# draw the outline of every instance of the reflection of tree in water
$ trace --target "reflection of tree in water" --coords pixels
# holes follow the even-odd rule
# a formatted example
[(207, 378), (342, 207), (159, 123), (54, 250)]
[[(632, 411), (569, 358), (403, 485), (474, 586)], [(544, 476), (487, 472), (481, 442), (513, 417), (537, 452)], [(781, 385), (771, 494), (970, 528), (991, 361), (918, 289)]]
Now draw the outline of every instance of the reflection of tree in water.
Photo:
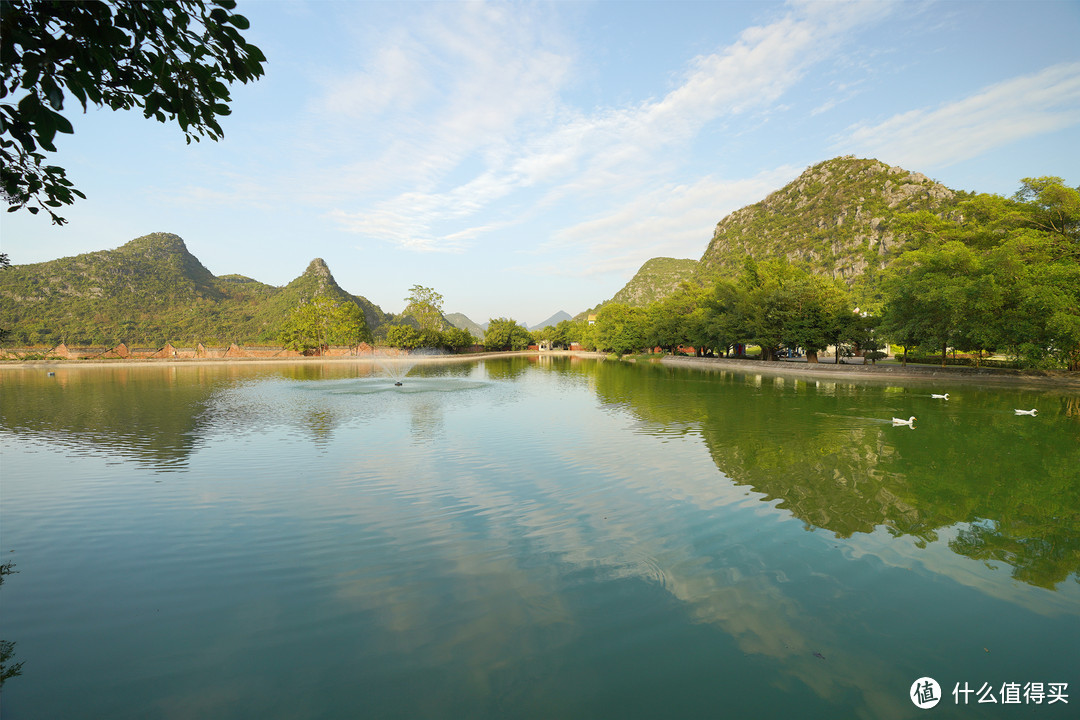
[[(956, 526), (963, 529), (949, 547), (968, 558), (1008, 562), (1016, 579), (1050, 589), (1073, 574), (1080, 580), (1080, 487), (1075, 481), (1080, 452), (1073, 423), (1050, 422), (1019, 424), (997, 394), (971, 390), (960, 403), (937, 407), (914, 433), (861, 415), (890, 413), (865, 408), (911, 407), (911, 393), (901, 390), (892, 395), (875, 386), (848, 385), (727, 373), (714, 374), (664, 367), (632, 367), (598, 363), (597, 392), (603, 401), (627, 407), (646, 424), (642, 431), (669, 432), (672, 426), (691, 425), (702, 435), (718, 468), (737, 483), (749, 486), (808, 524), (846, 537), (883, 527), (893, 534), (914, 536), (921, 544), (937, 540), (940, 529)], [(1040, 418), (1068, 417), (1075, 398), (1039, 395)]]
[(334, 430), (340, 420), (333, 414), (322, 409), (310, 408), (303, 414), (302, 425), (310, 434), (313, 442), (324, 449), (329, 445), (333, 438)]
[(52, 377), (41, 370), (9, 371), (5, 373), (5, 392), (0, 393), (0, 425), (5, 431), (44, 438), (50, 442), (130, 457), (153, 463), (163, 469), (178, 468), (186, 462), (209, 420), (202, 415), (213, 392), (228, 376), (214, 372), (203, 372), (206, 368), (149, 367), (100, 369), (58, 368)]
[(459, 362), (453, 362), (433, 364), (427, 363), (421, 363), (413, 367), (409, 373), (409, 377), (439, 378), (444, 377), (468, 377), (479, 364), (478, 361)]
[[(0, 688), (8, 680), (22, 674), (23, 661), (16, 662), (12, 662), (15, 650), (15, 641), (0, 640)], [(5, 576), (18, 572), (14, 568), (14, 562), (0, 564), (0, 586), (2, 586)]]
[(488, 378), (494, 380), (512, 380), (518, 378), (528, 371), (533, 364), (533, 359), (529, 356), (516, 356), (505, 358), (499, 358), (497, 362), (484, 362), (484, 369)]
[(409, 398), (408, 407), (409, 411), (411, 436), (415, 442), (423, 443), (430, 442), (441, 435), (444, 427), (443, 400), (439, 398), (433, 399), (424, 396), (414, 395)]
[(1014, 519), (1005, 526), (1009, 534), (1003, 533), (998, 523), (981, 524), (977, 522), (960, 531), (959, 535), (948, 544), (957, 553), (980, 560), (1003, 562), (1013, 567), (1012, 577), (1031, 584), (1052, 589), (1073, 574), (1075, 580), (1080, 584), (1080, 575), (1077, 570), (1080, 565), (1080, 541), (1074, 533), (1070, 536), (1068, 532), (1049, 532), (1043, 518), (1037, 518), (1034, 524)]

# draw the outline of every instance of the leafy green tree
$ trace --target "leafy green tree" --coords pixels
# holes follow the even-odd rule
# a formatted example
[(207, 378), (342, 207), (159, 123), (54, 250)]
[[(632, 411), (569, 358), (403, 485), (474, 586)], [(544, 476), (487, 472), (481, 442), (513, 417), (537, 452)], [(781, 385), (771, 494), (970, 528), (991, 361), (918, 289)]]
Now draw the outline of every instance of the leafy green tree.
[(607, 350), (620, 355), (644, 349), (649, 345), (648, 335), (649, 319), (647, 312), (644, 308), (630, 306), (620, 303), (608, 303), (598, 311), (595, 327), (595, 340), (597, 349)]
[(1072, 188), (1065, 186), (1063, 178), (1050, 176), (1035, 178), (1024, 178), (1021, 182), (1021, 189), (1014, 195), (1014, 199), (1022, 204), (1024, 220), (1032, 226), (1050, 234), (1062, 236), (1074, 243), (1080, 243), (1080, 188)]
[(1010, 199), (989, 195), (975, 195), (960, 202), (954, 215), (938, 217), (925, 212), (902, 217), (896, 225), (907, 238), (904, 250), (889, 266), (882, 281), (885, 303), (882, 333), (907, 347), (920, 344), (941, 349), (943, 364), (948, 347), (965, 351), (1006, 350), (1025, 366), (1080, 367), (1080, 251), (1080, 193), (1055, 177), (1025, 178), (1019, 191)]
[(556, 324), (545, 329), (550, 331), (546, 338), (551, 342), (553, 347), (568, 348), (573, 339), (575, 325), (572, 320), (563, 320)]
[(410, 294), (406, 299), (407, 305), (402, 314), (404, 317), (413, 319), (421, 330), (433, 331), (437, 332), (443, 330), (443, 296), (433, 289), (414, 284), (410, 290)]
[(450, 349), (459, 351), (467, 349), (477, 344), (477, 339), (467, 330), (455, 327), (450, 327), (442, 332), (442, 345)]
[(669, 352), (674, 352), (678, 346), (694, 346), (696, 355), (702, 346), (710, 345), (704, 328), (705, 314), (703, 303), (707, 293), (705, 289), (695, 284), (684, 282), (677, 287), (675, 291), (661, 300), (648, 306), (647, 311), (647, 326), (645, 334), (645, 344), (650, 347), (660, 347)]
[(850, 298), (845, 288), (839, 282), (792, 267), (790, 281), (781, 288), (781, 297), (787, 308), (782, 342), (790, 348), (804, 348), (808, 362), (817, 362), (817, 354), (831, 344), (835, 345), (838, 361), (841, 346), (852, 328), (856, 317), (852, 312)]
[(386, 343), (392, 347), (396, 347), (406, 349), (416, 349), (424, 346), (424, 337), (423, 332), (411, 325), (407, 324), (398, 324), (389, 326), (386, 330)]
[(354, 345), (370, 337), (363, 314), (354, 302), (336, 302), (324, 296), (319, 296), (298, 306), (290, 316), (280, 336), (280, 342), (285, 347), (303, 352), (326, 350), (331, 344), (340, 345)]
[(206, 137), (216, 141), (224, 135), (217, 118), (230, 114), (228, 83), (253, 81), (263, 75), (266, 59), (260, 49), (244, 40), (239, 31), (249, 29), (248, 19), (234, 12), (235, 0), (173, 0), (169, 2), (24, 0), (4, 0), (0, 5), (0, 100), (0, 185), (11, 212), (23, 208), (36, 215), (43, 208), (57, 225), (67, 222), (53, 211), (83, 196), (60, 166), (47, 164), (44, 152), (56, 152), (54, 140), (57, 133), (73, 133), (73, 125), (62, 112), (66, 92), (78, 100), (85, 112), (90, 104), (115, 110), (140, 108), (145, 118), (177, 122), (188, 142)]
[(701, 331), (703, 345), (714, 348), (726, 354), (730, 347), (744, 340), (748, 335), (746, 313), (748, 306), (743, 293), (733, 281), (721, 280), (716, 282), (703, 299), (701, 307), (702, 317)]
[(964, 330), (970, 316), (970, 300), (979, 275), (979, 258), (964, 243), (950, 241), (943, 244), (905, 253), (890, 265), (883, 279), (887, 299), (884, 324), (887, 334), (916, 344), (939, 348), (944, 366), (948, 347), (971, 337)]
[(527, 329), (512, 319), (506, 318), (490, 319), (486, 330), (483, 344), (485, 349), (489, 351), (510, 350), (517, 351), (526, 349), (531, 341), (531, 335)]

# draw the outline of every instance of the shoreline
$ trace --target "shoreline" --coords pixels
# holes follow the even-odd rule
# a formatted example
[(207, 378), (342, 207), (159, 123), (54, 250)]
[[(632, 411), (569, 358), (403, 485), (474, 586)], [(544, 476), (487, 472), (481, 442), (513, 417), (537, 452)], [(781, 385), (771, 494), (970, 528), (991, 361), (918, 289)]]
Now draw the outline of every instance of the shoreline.
[[(373, 355), (289, 357), (272, 358), (262, 357), (202, 358), (125, 358), (84, 360), (74, 359), (22, 360), (0, 361), (0, 372), (11, 369), (60, 368), (158, 367), (196, 367), (242, 365), (341, 364), (361, 362), (412, 362), (450, 362), (476, 360), (494, 356), (505, 357), (535, 355), (542, 354), (535, 351), (524, 351), (508, 352), (495, 351), (476, 353), (438, 355)], [(554, 351), (542, 353), (546, 355), (575, 355), (579, 353)]]
[[(850, 380), (899, 380), (931, 383), (952, 382), (993, 386), (1033, 386), (1080, 390), (1080, 373), (1048, 370), (1015, 370), (996, 368), (945, 367), (910, 364), (906, 366), (890, 363), (881, 363), (876, 365), (791, 362), (724, 358), (711, 358), (668, 355), (654, 361), (668, 366), (696, 368), (705, 371), (721, 371)], [(607, 359), (607, 354), (596, 351), (502, 351), (440, 355), (373, 355), (270, 358), (136, 358), (96, 360), (55, 359), (51, 360), (0, 361), (0, 371), (42, 368), (187, 367), (300, 364), (396, 363), (465, 362), (495, 357), (573, 357)]]
[(668, 356), (659, 360), (663, 365), (696, 367), (705, 370), (799, 376), (840, 380), (897, 380), (936, 383), (948, 382), (1000, 386), (1017, 386), (1028, 385), (1080, 390), (1080, 373), (1048, 370), (1014, 370), (997, 368), (946, 367), (909, 364), (905, 366), (889, 363), (873, 365), (858, 364), (802, 363), (721, 358), (676, 357)]

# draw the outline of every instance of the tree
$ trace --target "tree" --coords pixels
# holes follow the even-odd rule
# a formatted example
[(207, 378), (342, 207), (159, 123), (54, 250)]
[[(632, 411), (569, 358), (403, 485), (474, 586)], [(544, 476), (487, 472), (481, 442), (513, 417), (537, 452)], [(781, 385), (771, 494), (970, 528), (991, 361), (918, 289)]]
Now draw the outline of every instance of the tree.
[(442, 345), (450, 349), (459, 351), (465, 349), (470, 348), (478, 342), (468, 330), (455, 327), (450, 327), (442, 332)]
[(246, 42), (239, 31), (249, 29), (248, 19), (232, 12), (236, 0), (173, 0), (169, 2), (25, 0), (1, 0), (0, 5), (0, 100), (0, 185), (11, 212), (24, 208), (35, 215), (43, 208), (57, 225), (66, 223), (54, 210), (86, 196), (74, 187), (61, 166), (47, 164), (43, 151), (56, 153), (55, 134), (74, 132), (71, 122), (62, 113), (66, 93), (78, 99), (84, 111), (91, 105), (119, 110), (141, 109), (145, 118), (177, 122), (189, 143), (205, 137), (218, 141), (224, 134), (217, 117), (230, 114), (228, 83), (253, 81), (263, 75), (266, 58), (257, 47)]
[(504, 318), (490, 319), (486, 330), (483, 345), (487, 351), (511, 350), (517, 351), (526, 349), (531, 341), (530, 333), (526, 328), (512, 319)]
[(648, 322), (645, 341), (649, 347), (660, 347), (669, 352), (674, 352), (679, 345), (695, 347), (695, 354), (701, 346), (710, 344), (705, 338), (703, 325), (705, 316), (702, 307), (706, 292), (702, 287), (683, 281), (672, 294), (647, 307)]
[(392, 347), (396, 347), (406, 349), (415, 349), (424, 346), (424, 339), (421, 331), (409, 324), (398, 324), (389, 326), (386, 331), (386, 343)]
[(1024, 204), (1025, 220), (1033, 226), (1045, 232), (1062, 235), (1075, 243), (1080, 243), (1080, 189), (1068, 188), (1061, 177), (1048, 176), (1036, 178), (1025, 178), (1021, 180), (1021, 188), (1014, 196), (1014, 200)]
[(335, 302), (326, 296), (319, 296), (310, 301), (303, 303), (295, 309), (286, 323), (281, 335), (280, 340), (283, 346), (306, 353), (312, 350), (326, 350), (330, 344), (345, 345), (354, 345), (370, 337), (364, 317), (358, 306), (352, 302)]
[[(10, 267), (10, 261), (7, 253), (0, 253), (0, 271)], [(8, 335), (10, 334), (10, 330), (5, 328), (0, 328), (0, 343), (7, 339)]]
[(969, 247), (958, 241), (949, 242), (906, 253), (890, 265), (883, 280), (887, 301), (884, 311), (883, 331), (909, 348), (909, 343), (940, 348), (942, 367), (946, 364), (947, 348), (970, 337), (968, 330), (973, 318), (969, 300), (974, 297), (979, 283), (979, 257)]
[(704, 344), (725, 354), (731, 346), (743, 341), (748, 335), (745, 314), (747, 307), (742, 291), (734, 282), (727, 280), (718, 280), (702, 301), (701, 309), (702, 313), (701, 330)]
[(817, 363), (817, 353), (831, 344), (835, 345), (838, 362), (841, 343), (850, 332), (855, 318), (847, 291), (839, 282), (792, 267), (792, 277), (783, 289), (781, 296), (788, 309), (783, 330), (783, 343), (791, 348), (801, 347), (805, 350), (807, 362)]
[(443, 317), (442, 313), (443, 297), (433, 289), (414, 284), (410, 290), (410, 295), (405, 299), (408, 304), (402, 314), (405, 317), (413, 319), (421, 330), (435, 331), (437, 332), (443, 330)]
[(608, 303), (601, 308), (597, 315), (595, 327), (596, 348), (607, 350), (621, 355), (646, 348), (648, 344), (648, 314), (644, 308), (634, 307), (619, 303)]

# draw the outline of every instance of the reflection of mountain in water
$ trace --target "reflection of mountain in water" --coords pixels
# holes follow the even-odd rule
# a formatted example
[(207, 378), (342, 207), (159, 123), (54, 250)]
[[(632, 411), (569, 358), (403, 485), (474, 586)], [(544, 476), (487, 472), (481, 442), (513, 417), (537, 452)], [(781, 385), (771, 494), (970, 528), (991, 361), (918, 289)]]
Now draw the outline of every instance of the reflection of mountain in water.
[[(1056, 417), (1065, 418), (1068, 398), (1040, 395), (1041, 424), (1020, 424), (1012, 414), (1009, 396), (970, 389), (959, 403), (931, 405), (920, 400), (919, 391), (730, 373), (710, 374), (661, 366), (632, 368), (608, 362), (597, 366), (597, 392), (602, 401), (624, 406), (645, 423), (642, 432), (669, 433), (679, 425), (700, 432), (718, 468), (738, 484), (749, 486), (809, 525), (826, 529), (845, 537), (883, 527), (895, 535), (910, 535), (922, 542), (936, 541), (940, 529), (957, 526), (961, 531), (949, 544), (953, 551), (975, 559), (1008, 563), (1015, 579), (1051, 589), (1071, 575), (1080, 583), (1080, 485), (1075, 481), (1080, 454), (1075, 421), (1051, 422)], [(881, 419), (891, 417), (894, 408), (900, 416), (923, 415), (918, 431), (894, 427)]]
[(217, 384), (229, 376), (203, 368), (165, 367), (137, 367), (95, 368), (57, 367), (52, 376), (44, 369), (6, 371), (3, 376), (4, 390), (0, 395), (0, 427), (7, 432), (86, 450), (130, 457), (168, 469), (183, 465), (197, 444), (201, 429), (207, 422), (202, 413)]

